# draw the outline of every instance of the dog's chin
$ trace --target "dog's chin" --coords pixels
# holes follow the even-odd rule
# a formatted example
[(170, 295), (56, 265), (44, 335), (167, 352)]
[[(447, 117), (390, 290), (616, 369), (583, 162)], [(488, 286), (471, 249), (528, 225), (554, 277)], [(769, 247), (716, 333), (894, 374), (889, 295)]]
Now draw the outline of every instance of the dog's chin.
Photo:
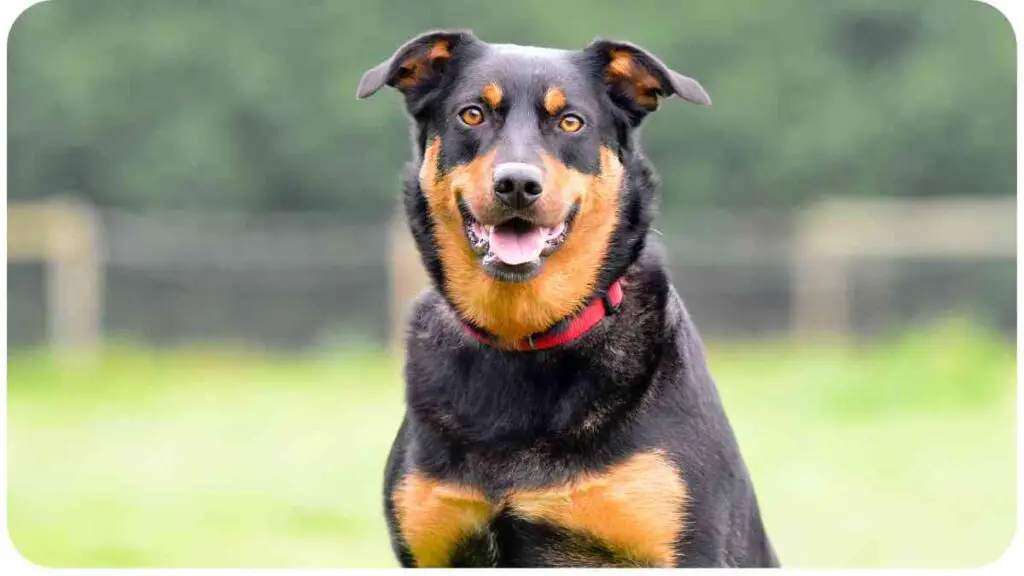
[(495, 256), (488, 254), (482, 257), (481, 262), (482, 270), (491, 277), (501, 282), (510, 283), (525, 283), (537, 276), (542, 269), (545, 258), (539, 258), (533, 261), (514, 265), (505, 263)]
[(553, 227), (540, 227), (522, 218), (512, 218), (496, 224), (484, 224), (477, 220), (466, 206), (460, 202), (460, 208), (465, 226), (465, 237), (473, 252), (478, 258), (483, 272), (498, 281), (506, 283), (525, 283), (536, 277), (542, 270), (547, 259), (562, 247), (571, 231), (572, 225), (579, 208), (578, 204), (574, 205), (565, 220)]

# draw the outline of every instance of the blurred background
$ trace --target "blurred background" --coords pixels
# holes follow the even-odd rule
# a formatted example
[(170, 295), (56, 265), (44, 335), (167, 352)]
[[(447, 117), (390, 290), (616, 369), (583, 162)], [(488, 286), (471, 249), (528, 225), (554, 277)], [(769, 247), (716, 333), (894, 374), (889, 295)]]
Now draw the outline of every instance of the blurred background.
[(394, 566), (382, 517), (381, 485), (384, 460), (402, 414), (400, 328), (408, 300), (424, 286), (423, 274), (397, 213), (400, 169), (410, 153), (408, 130), (396, 92), (356, 102), (357, 79), (413, 35), (437, 27), (471, 28), (484, 40), (580, 49), (597, 36), (631, 40), (706, 86), (715, 103), (709, 110), (667, 101), (643, 130), (644, 148), (662, 174), (662, 207), (656, 226), (677, 286), (707, 341), (712, 369), (754, 479), (766, 524), (784, 565), (828, 567), (979, 566), (999, 557), (1015, 531), (1015, 44), (1010, 25), (994, 8), (972, 0), (523, 1), (501, 7), (466, 1), (52, 0), (32, 7), (18, 19), (9, 37), (8, 318), (8, 529), (23, 556), (47, 566)]

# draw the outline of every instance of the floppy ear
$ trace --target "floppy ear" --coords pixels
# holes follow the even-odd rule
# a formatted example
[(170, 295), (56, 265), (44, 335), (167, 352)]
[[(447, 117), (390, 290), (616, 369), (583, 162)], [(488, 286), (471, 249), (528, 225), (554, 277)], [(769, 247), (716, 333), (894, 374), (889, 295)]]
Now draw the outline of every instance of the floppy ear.
[(408, 41), (397, 50), (392, 57), (364, 73), (357, 89), (357, 98), (362, 99), (370, 97), (386, 84), (397, 89), (407, 96), (413, 91), (434, 87), (447, 71), (453, 54), (462, 45), (476, 40), (471, 31), (433, 31), (422, 34)]
[(658, 109), (660, 98), (676, 95), (685, 100), (704, 106), (712, 105), (709, 96), (698, 82), (669, 68), (650, 52), (631, 43), (597, 39), (583, 51), (596, 68), (606, 86), (613, 101), (632, 115), (637, 122), (648, 113)]

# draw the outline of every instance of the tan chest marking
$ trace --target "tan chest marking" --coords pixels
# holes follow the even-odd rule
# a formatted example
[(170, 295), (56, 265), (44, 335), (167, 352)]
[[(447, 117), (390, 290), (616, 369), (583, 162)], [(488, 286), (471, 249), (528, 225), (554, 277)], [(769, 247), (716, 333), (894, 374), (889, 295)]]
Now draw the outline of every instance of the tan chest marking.
[(661, 451), (638, 454), (602, 472), (585, 475), (567, 484), (539, 489), (514, 491), (499, 502), (489, 501), (476, 489), (433, 480), (414, 472), (403, 479), (392, 496), (401, 533), (419, 567), (446, 566), (456, 545), (465, 537), (486, 527), (500, 510), (507, 506), (510, 513), (527, 520), (542, 521), (570, 530), (583, 532), (605, 542), (609, 547), (641, 564), (655, 566), (672, 566), (675, 562), (675, 544), (681, 535), (687, 497), (686, 488), (677, 471)]
[(639, 454), (601, 473), (584, 476), (564, 486), (511, 493), (508, 500), (512, 513), (525, 519), (541, 520), (573, 530), (585, 532), (605, 542), (617, 552), (652, 566), (672, 566), (675, 562), (675, 545), (682, 532), (683, 515), (687, 497), (686, 488), (678, 473), (662, 452), (655, 451)]
[(400, 531), (418, 567), (439, 567), (448, 565), (450, 557), (460, 539), (486, 526), (497, 510), (479, 491), (466, 487), (438, 481), (413, 472), (402, 480), (392, 496)]

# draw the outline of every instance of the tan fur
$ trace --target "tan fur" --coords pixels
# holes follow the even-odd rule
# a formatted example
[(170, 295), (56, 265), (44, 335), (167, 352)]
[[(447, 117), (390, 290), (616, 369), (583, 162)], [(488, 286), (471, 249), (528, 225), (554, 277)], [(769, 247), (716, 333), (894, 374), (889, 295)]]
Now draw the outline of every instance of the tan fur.
[(639, 454), (601, 474), (592, 474), (561, 487), (515, 492), (508, 497), (511, 513), (525, 519), (546, 521), (562, 527), (589, 533), (639, 564), (664, 567), (673, 566), (676, 559), (675, 545), (682, 532), (682, 520), (687, 497), (686, 488), (675, 469), (662, 452), (657, 451)]
[(497, 83), (491, 82), (484, 86), (481, 92), (481, 97), (484, 102), (493, 109), (499, 108), (503, 98), (503, 92), (501, 88)]
[(469, 488), (437, 481), (413, 472), (401, 481), (392, 496), (400, 531), (414, 558), (418, 567), (439, 567), (446, 566), (455, 547), (462, 538), (484, 527), (496, 512), (479, 491)]
[(433, 45), (428, 55), (429, 61), (441, 59), (446, 60), (451, 58), (448, 42), (442, 40)]
[(544, 109), (550, 116), (554, 116), (563, 110), (567, 103), (565, 93), (558, 88), (550, 88), (545, 94), (543, 102)]
[[(401, 481), (392, 496), (400, 531), (419, 567), (446, 566), (456, 546), (464, 538), (486, 528), (500, 510), (504, 509), (525, 520), (546, 522), (567, 530), (581, 532), (601, 542), (631, 565), (665, 567), (675, 565), (675, 545), (682, 534), (687, 496), (686, 486), (663, 451), (653, 451), (638, 454), (602, 472), (584, 475), (566, 484), (536, 489), (513, 491), (497, 501), (489, 501), (476, 489), (427, 478), (414, 470)], [(572, 543), (544, 552), (545, 561), (552, 565), (598, 566), (602, 561), (572, 547)]]
[(553, 226), (565, 218), (576, 201), (580, 201), (580, 209), (565, 244), (548, 258), (539, 274), (526, 283), (502, 283), (484, 273), (478, 258), (469, 247), (456, 200), (459, 192), (473, 212), (484, 221), (494, 200), (490, 192), (494, 158), (493, 152), (441, 176), (437, 169), (441, 141), (438, 137), (427, 147), (419, 177), (434, 225), (435, 238), (449, 294), (462, 317), (493, 334), (503, 343), (518, 341), (531, 334), (546, 330), (562, 319), (574, 313), (592, 293), (615, 224), (623, 169), (614, 152), (603, 147), (600, 154), (601, 166), (599, 174), (591, 175), (572, 170), (549, 155), (543, 157), (545, 169), (544, 193), (540, 201), (538, 225)]
[(435, 61), (449, 60), (451, 56), (447, 41), (441, 41), (437, 42), (427, 50), (420, 50), (401, 63), (400, 67), (409, 72), (399, 79), (396, 87), (401, 90), (407, 90), (417, 85), (425, 79)]
[(662, 90), (660, 82), (643, 66), (636, 62), (631, 53), (625, 50), (612, 49), (610, 53), (611, 58), (606, 68), (606, 80), (624, 82), (632, 92), (634, 97), (641, 105), (650, 110), (657, 109), (658, 105), (657, 91)]
[(609, 77), (628, 78), (632, 77), (634, 68), (632, 56), (626, 51), (620, 50), (612, 50), (610, 53), (610, 60), (607, 66), (607, 74)]

